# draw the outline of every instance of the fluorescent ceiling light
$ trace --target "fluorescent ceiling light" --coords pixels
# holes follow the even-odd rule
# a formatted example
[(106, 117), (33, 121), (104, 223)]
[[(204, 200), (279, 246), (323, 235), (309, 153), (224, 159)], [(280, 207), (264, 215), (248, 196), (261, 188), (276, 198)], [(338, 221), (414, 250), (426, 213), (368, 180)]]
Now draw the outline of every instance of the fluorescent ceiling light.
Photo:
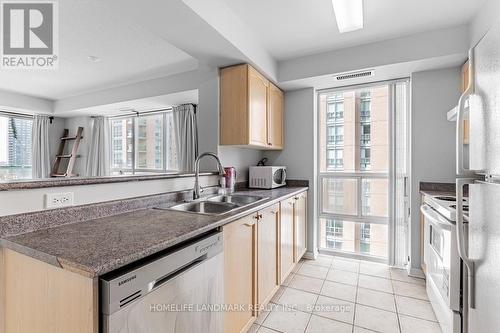
[(363, 0), (332, 0), (332, 2), (337, 23), (340, 33), (343, 33), (358, 30), (363, 28)]

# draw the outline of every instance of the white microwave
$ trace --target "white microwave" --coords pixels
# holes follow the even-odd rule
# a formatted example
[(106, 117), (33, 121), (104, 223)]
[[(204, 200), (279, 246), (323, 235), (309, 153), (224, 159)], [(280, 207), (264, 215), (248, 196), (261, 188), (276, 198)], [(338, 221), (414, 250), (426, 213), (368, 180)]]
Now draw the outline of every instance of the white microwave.
[(249, 172), (249, 188), (270, 189), (280, 187), (286, 185), (286, 167), (282, 166), (251, 166)]

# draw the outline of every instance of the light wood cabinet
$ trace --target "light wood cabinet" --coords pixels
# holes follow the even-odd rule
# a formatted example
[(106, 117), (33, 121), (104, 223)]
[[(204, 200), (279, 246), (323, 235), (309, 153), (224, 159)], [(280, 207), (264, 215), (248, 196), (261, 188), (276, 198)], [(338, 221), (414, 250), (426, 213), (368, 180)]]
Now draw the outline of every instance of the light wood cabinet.
[(226, 311), (224, 317), (224, 332), (245, 332), (251, 325), (255, 319), (256, 314), (251, 307), (256, 303), (256, 290), (257, 292), (256, 277), (257, 272), (256, 265), (257, 215), (250, 215), (227, 225), (223, 227), (224, 247), (224, 298), (225, 304), (231, 305), (241, 305), (245, 307), (244, 311)]
[(28, 332), (47, 333), (65, 333), (69, 332), (82, 333), (98, 333), (98, 288), (97, 279), (85, 277), (81, 275), (32, 258), (8, 249), (3, 249), (3, 266), (4, 270), (2, 280), (3, 284), (2, 301), (5, 313), (3, 315), (5, 322), (0, 323), (6, 333), (24, 333)]
[(279, 229), (279, 204), (276, 204), (263, 210), (259, 213), (257, 245), (258, 258), (257, 267), (258, 289), (258, 304), (263, 305), (268, 303), (278, 288), (280, 284), (278, 273), (279, 261), (279, 251), (278, 247), (279, 243), (278, 235)]
[(302, 257), (306, 253), (307, 231), (307, 194), (304, 192), (295, 197), (294, 210), (294, 228), (295, 232), (294, 261), (296, 264)]
[(294, 234), (295, 236), (294, 227), (294, 198), (290, 198), (290, 199), (282, 201), (280, 204), (281, 213), (280, 230), (280, 270), (281, 282), (283, 282), (293, 269), (294, 265)]
[(283, 92), (252, 67), (246, 64), (222, 68), (220, 74), (220, 145), (231, 145), (245, 147), (250, 147), (267, 150), (278, 150), (283, 148), (283, 126), (284, 104)]
[(267, 127), (262, 125), (267, 123), (268, 92), (269, 82), (252, 67), (248, 67), (248, 97), (249, 137), (249, 144), (255, 146), (267, 146), (268, 143), (267, 138)]
[(283, 125), (284, 102), (284, 95), (282, 91), (270, 82), (269, 87), (269, 100), (267, 116), (268, 116), (267, 123), (267, 131), (268, 135), (267, 140), (269, 145), (276, 149), (283, 149), (283, 131), (284, 123)]

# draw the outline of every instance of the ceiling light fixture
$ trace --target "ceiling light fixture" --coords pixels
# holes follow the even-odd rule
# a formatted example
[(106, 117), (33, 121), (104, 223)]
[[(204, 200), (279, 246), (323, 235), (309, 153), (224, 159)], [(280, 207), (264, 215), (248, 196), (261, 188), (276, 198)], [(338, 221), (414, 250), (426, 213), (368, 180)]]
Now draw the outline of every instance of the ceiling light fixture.
[(341, 33), (349, 32), (361, 29), (363, 28), (363, 0), (332, 0), (333, 7), (339, 31)]

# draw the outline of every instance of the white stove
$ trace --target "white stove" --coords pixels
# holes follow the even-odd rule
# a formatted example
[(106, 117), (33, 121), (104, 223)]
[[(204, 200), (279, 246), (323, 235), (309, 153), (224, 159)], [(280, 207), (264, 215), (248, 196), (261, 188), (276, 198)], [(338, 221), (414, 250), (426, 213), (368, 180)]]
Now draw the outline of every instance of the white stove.
[[(432, 196), (426, 195), (424, 198), (424, 202), (426, 203), (439, 213), (452, 222), (456, 221), (456, 196), (448, 196), (440, 195)], [(464, 217), (467, 221), (468, 217), (468, 213), (469, 207), (468, 202), (468, 198), (463, 198), (463, 207)]]
[[(426, 280), (426, 288), (429, 299), (439, 322), (443, 333), (462, 333), (461, 324), (462, 320), (461, 303), (461, 268), (462, 262), (458, 252), (456, 232), (456, 196), (435, 196), (425, 195), (421, 210), (424, 217), (424, 257)], [(464, 220), (468, 220), (468, 201), (466, 197), (462, 202), (464, 214)]]

